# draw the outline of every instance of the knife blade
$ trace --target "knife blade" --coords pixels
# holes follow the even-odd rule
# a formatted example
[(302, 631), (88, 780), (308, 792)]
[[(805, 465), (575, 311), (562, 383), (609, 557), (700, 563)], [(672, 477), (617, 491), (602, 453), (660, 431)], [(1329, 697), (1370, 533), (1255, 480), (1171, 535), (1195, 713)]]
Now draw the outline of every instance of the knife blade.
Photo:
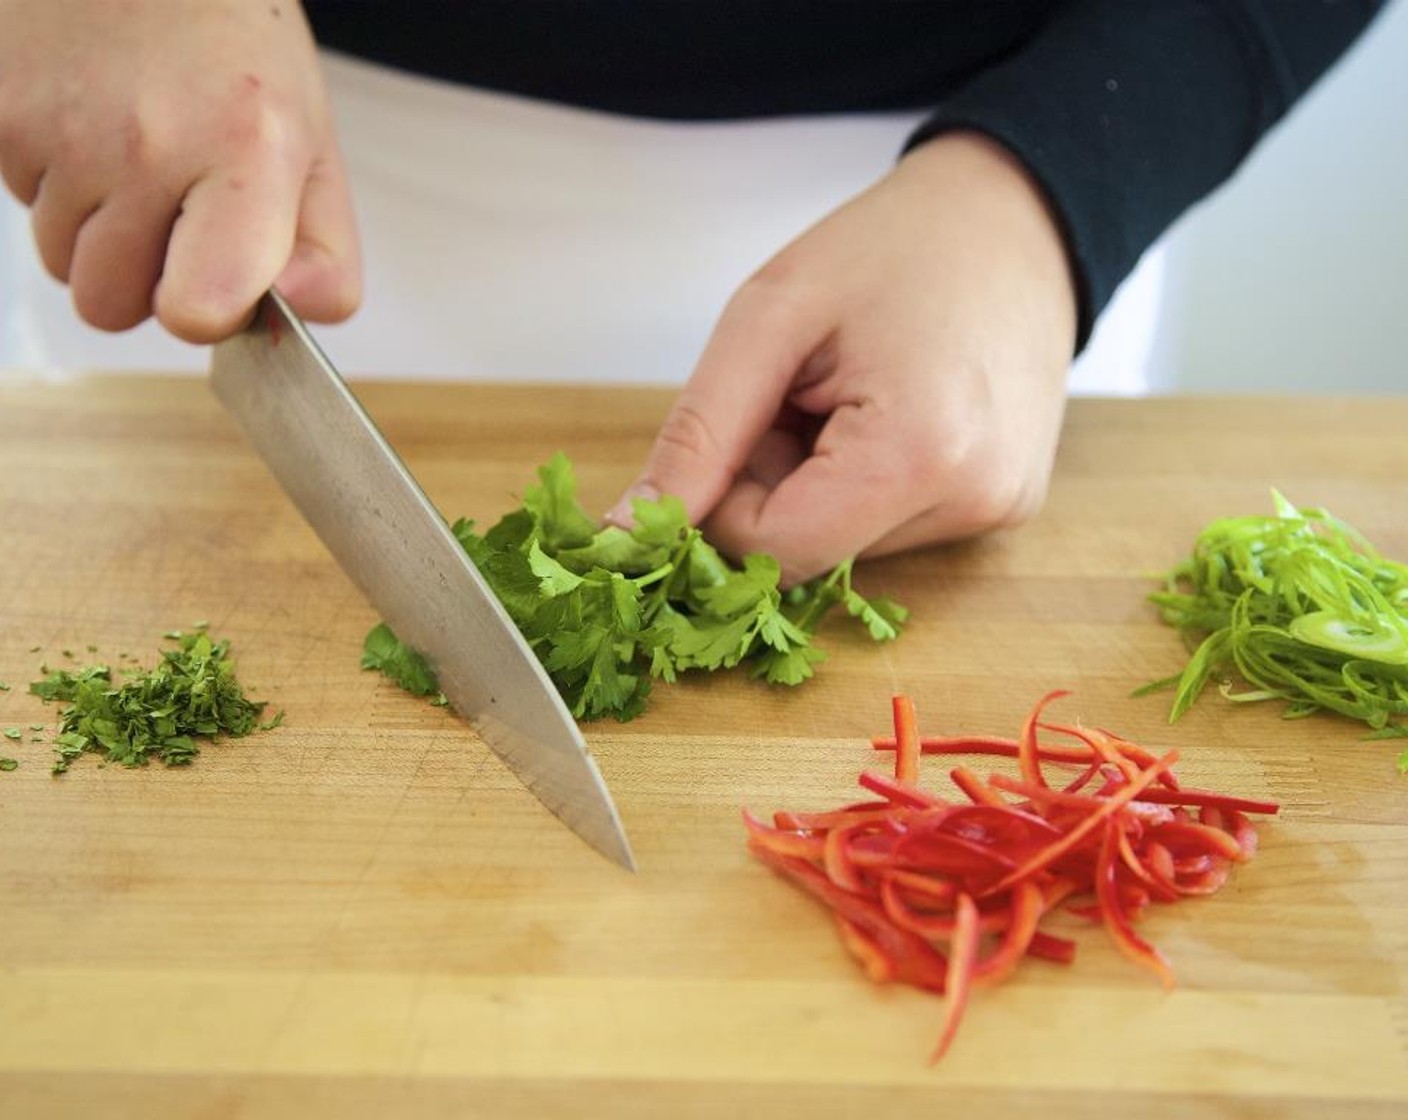
[(427, 658), (449, 703), (554, 815), (603, 855), (634, 871), (632, 851), (611, 796), (576, 724), (535, 655), (429, 499), (288, 304), (273, 290), (264, 296), (248, 328), (213, 347), (211, 387), (307, 521), (398, 638)]

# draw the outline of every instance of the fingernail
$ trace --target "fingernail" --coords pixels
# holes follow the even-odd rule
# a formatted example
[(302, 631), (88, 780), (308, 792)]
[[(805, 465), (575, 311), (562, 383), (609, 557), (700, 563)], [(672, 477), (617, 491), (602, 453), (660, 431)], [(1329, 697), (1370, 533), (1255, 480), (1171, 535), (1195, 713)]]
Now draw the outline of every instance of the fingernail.
[(615, 505), (605, 514), (604, 519), (607, 523), (626, 529), (632, 528), (634, 524), (633, 502), (637, 499), (657, 500), (659, 496), (657, 488), (647, 482), (636, 482), (629, 487)]

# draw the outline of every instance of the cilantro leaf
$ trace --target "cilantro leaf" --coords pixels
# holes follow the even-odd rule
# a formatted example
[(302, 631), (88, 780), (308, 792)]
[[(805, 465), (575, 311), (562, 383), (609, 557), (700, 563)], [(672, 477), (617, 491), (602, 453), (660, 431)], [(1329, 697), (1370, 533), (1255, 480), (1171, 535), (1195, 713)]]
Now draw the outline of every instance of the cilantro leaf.
[(438, 691), (438, 684), (428, 664), (421, 655), (400, 642), (385, 623), (380, 623), (366, 635), (361, 662), (361, 668), (379, 670), (407, 691), (418, 696), (432, 695)]
[(575, 476), (570, 462), (562, 452), (558, 452), (537, 471), (541, 484), (525, 489), (522, 507), (537, 518), (539, 533), (553, 550), (588, 544), (598, 527), (577, 502)]
[[(634, 526), (598, 528), (579, 503), (571, 462), (559, 452), (538, 471), (538, 483), (525, 491), (522, 503), (482, 534), (466, 519), (453, 522), (452, 531), (536, 654), (576, 718), (633, 718), (644, 710), (653, 680), (676, 681), (681, 674), (746, 666), (751, 674), (774, 684), (797, 685), (812, 677), (825, 656), (812, 640), (831, 609), (842, 604), (876, 641), (894, 640), (908, 612), (888, 598), (865, 599), (852, 585), (852, 564), (848, 560), (822, 579), (781, 592), (779, 563), (773, 557), (754, 553), (733, 566), (689, 524), (683, 503), (673, 496), (633, 501)], [(433, 695), (436, 681), (421, 657), (404, 647), (383, 623), (367, 635), (362, 665), (380, 669), (418, 695)]]
[(70, 705), (60, 713), (53, 772), (61, 775), (85, 752), (101, 753), (107, 760), (131, 767), (145, 765), (154, 758), (169, 766), (187, 765), (200, 753), (196, 739), (224, 735), (242, 737), (261, 727), (259, 718), (267, 704), (248, 699), (235, 676), (227, 641), (216, 641), (201, 630), (192, 633), (172, 632), (177, 648), (164, 650), (157, 665), (149, 670), (133, 670), (122, 684), (114, 684), (110, 668), (98, 664), (77, 669), (41, 670), (47, 675), (30, 685), (30, 691), (47, 702), (66, 702)]

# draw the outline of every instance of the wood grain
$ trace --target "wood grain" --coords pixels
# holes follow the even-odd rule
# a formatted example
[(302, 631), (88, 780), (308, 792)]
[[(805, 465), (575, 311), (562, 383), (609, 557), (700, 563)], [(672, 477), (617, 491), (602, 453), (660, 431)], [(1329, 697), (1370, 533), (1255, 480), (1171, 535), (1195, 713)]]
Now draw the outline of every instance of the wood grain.
[[(0, 1115), (19, 1117), (167, 1117), (911, 1115), (918, 1109), (972, 1109), (980, 1117), (1391, 1117), (1408, 1109), (1408, 783), (1394, 774), (1395, 746), (1361, 742), (1358, 727), (1329, 717), (1286, 723), (1274, 709), (1206, 700), (1171, 728), (1164, 698), (1131, 699), (1132, 687), (1177, 668), (1181, 647), (1144, 601), (1152, 576), (1180, 557), (1209, 518), (1265, 509), (1270, 486), (1353, 521), (1392, 556), (1408, 556), (1408, 399), (1187, 399), (1072, 402), (1048, 508), (1032, 525), (975, 542), (864, 566), (863, 586), (908, 602), (915, 620), (900, 643), (879, 649), (836, 627), (820, 677), (796, 693), (720, 678), (661, 688), (646, 718), (586, 728), (642, 865), (633, 877), (602, 861), (550, 818), (460, 722), (357, 669), (371, 614), (197, 380), (97, 376), (51, 383), (0, 381), (0, 678), (0, 727), (55, 719), (24, 687), (43, 662), (128, 651), (150, 661), (163, 631), (202, 619), (234, 643), (243, 677), (288, 717), (278, 731), (206, 750), (190, 770), (123, 770), (86, 759), (55, 780), (44, 744), (0, 742), (22, 765), (0, 776)], [(942, 1008), (932, 996), (869, 985), (846, 959), (823, 915), (746, 856), (737, 808), (826, 807), (848, 799), (896, 688), (911, 692), (928, 729), (1011, 732), (1034, 697), (1058, 684), (1076, 691), (1060, 710), (1182, 752), (1185, 779), (1284, 802), (1255, 859), (1215, 898), (1156, 912), (1146, 930), (1173, 960), (1180, 987), (1167, 995), (1091, 930), (1070, 970), (1034, 962), (1000, 990), (979, 992), (948, 1060), (925, 1065)], [(587, 505), (604, 509), (642, 458), (668, 399), (647, 389), (361, 384), (359, 393), (444, 513), (493, 520), (559, 447), (577, 462)]]

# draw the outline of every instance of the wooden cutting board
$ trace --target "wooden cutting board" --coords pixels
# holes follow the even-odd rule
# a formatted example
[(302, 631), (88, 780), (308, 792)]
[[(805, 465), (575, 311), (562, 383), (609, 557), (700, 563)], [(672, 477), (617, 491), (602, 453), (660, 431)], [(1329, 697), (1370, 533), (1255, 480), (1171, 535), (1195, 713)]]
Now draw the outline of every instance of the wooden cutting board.
[[(642, 866), (633, 877), (594, 855), (552, 819), (458, 720), (358, 670), (361, 639), (375, 617), (290, 507), (199, 380), (122, 377), (25, 384), (13, 377), (0, 388), (0, 681), (0, 725), (26, 728), (22, 743), (0, 742), (22, 765), (0, 776), (0, 1114), (7, 1117), (702, 1116), (1036, 1116), (1403, 1117), (1408, 1111), (1408, 779), (1394, 774), (1395, 746), (1361, 742), (1359, 727), (1328, 717), (1285, 723), (1273, 708), (1207, 699), (1176, 727), (1166, 724), (1166, 697), (1130, 698), (1132, 687), (1177, 668), (1182, 648), (1144, 601), (1154, 574), (1180, 558), (1211, 517), (1267, 510), (1270, 486), (1355, 522), (1390, 555), (1408, 557), (1408, 399), (1073, 401), (1048, 508), (1034, 524), (975, 543), (864, 565), (860, 584), (909, 603), (915, 620), (899, 643), (879, 649), (837, 625), (823, 639), (832, 656), (817, 679), (795, 693), (726, 678), (662, 687), (644, 719), (587, 727)], [(1035, 697), (1058, 685), (1075, 691), (1059, 711), (1183, 753), (1184, 780), (1284, 803), (1255, 858), (1214, 898), (1158, 910), (1144, 930), (1172, 958), (1180, 986), (1167, 994), (1090, 927), (1072, 968), (1031, 962), (1001, 989), (978, 992), (949, 1058), (926, 1065), (943, 1006), (934, 996), (869, 984), (846, 957), (822, 911), (749, 859), (737, 811), (829, 807), (850, 799), (895, 689), (912, 693), (928, 730), (1012, 733)], [(494, 520), (557, 448), (577, 462), (587, 505), (604, 509), (641, 460), (668, 398), (648, 390), (366, 384), (360, 394), (444, 513)], [(189, 770), (121, 770), (88, 757), (57, 779), (26, 727), (56, 715), (24, 691), (41, 664), (130, 652), (149, 663), (165, 630), (202, 620), (233, 642), (243, 677), (288, 718), (279, 730), (207, 750)]]

